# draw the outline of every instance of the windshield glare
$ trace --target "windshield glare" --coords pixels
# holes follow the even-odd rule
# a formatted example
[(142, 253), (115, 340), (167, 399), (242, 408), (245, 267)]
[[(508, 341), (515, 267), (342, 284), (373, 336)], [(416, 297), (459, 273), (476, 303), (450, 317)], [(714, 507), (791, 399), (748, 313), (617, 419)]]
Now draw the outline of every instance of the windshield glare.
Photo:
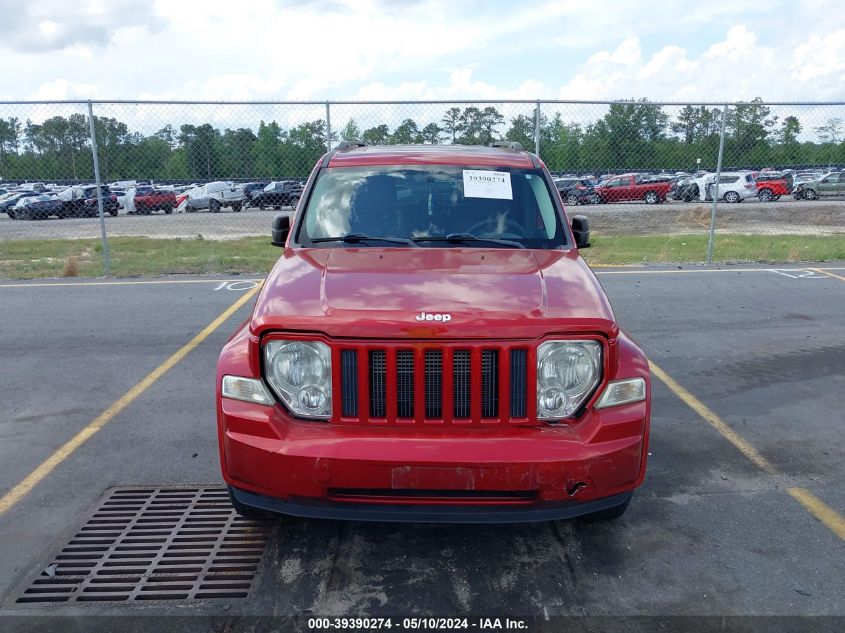
[[(476, 237), (515, 241), (528, 248), (553, 248), (565, 244), (564, 232), (541, 170), (444, 166), (378, 166), (361, 168), (329, 168), (320, 174), (308, 202), (298, 236), (299, 241), (309, 246), (311, 241), (357, 234), (373, 237), (389, 237), (415, 239), (421, 246), (449, 246), (441, 242), (425, 243), (425, 237), (443, 237), (454, 234), (470, 234)], [(506, 181), (490, 187), (473, 185), (471, 181), (491, 177), (491, 170), (496, 172), (495, 179)], [(465, 192), (464, 182), (471, 182)]]

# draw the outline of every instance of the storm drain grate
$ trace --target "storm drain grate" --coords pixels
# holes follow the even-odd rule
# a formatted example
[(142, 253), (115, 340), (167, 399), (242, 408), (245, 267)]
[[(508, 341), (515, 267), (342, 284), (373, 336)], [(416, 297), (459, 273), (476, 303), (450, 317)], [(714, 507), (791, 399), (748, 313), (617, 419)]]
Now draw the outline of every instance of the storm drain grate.
[(87, 521), (15, 602), (22, 603), (178, 600), (246, 597), (253, 583), (273, 524), (245, 519), (236, 514), (230, 503), (226, 489), (218, 487), (192, 488), (123, 488), (112, 491)]

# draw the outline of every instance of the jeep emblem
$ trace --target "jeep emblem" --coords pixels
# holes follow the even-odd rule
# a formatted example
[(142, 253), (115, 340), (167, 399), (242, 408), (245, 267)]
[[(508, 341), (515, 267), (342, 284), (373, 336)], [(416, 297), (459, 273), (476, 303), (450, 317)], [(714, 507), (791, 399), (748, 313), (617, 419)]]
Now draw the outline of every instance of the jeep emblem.
[(451, 321), (452, 317), (451, 314), (445, 313), (428, 313), (424, 311), (414, 317), (418, 321), (436, 321), (445, 323)]

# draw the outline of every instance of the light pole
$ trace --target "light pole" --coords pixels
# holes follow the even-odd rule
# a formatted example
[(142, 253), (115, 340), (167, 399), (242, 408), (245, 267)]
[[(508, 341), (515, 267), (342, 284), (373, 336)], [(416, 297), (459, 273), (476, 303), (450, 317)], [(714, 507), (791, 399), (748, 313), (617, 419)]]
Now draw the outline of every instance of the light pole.
[(700, 170), (701, 159), (700, 157), (696, 159), (697, 168), (696, 169), (696, 175)]

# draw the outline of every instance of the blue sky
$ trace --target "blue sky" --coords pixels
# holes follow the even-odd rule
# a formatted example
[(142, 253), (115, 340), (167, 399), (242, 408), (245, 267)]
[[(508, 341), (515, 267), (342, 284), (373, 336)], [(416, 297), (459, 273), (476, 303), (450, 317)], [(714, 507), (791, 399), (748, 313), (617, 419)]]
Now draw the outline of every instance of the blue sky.
[(795, 2), (747, 0), (691, 2), (576, 1), (382, 0), (227, 0), (77, 0), (0, 0), (0, 99), (146, 98), (157, 99), (467, 99), (480, 98), (607, 99), (647, 97), (656, 100), (737, 100), (760, 96), (767, 100), (845, 100), (845, 24), (840, 3), (821, 0)]

